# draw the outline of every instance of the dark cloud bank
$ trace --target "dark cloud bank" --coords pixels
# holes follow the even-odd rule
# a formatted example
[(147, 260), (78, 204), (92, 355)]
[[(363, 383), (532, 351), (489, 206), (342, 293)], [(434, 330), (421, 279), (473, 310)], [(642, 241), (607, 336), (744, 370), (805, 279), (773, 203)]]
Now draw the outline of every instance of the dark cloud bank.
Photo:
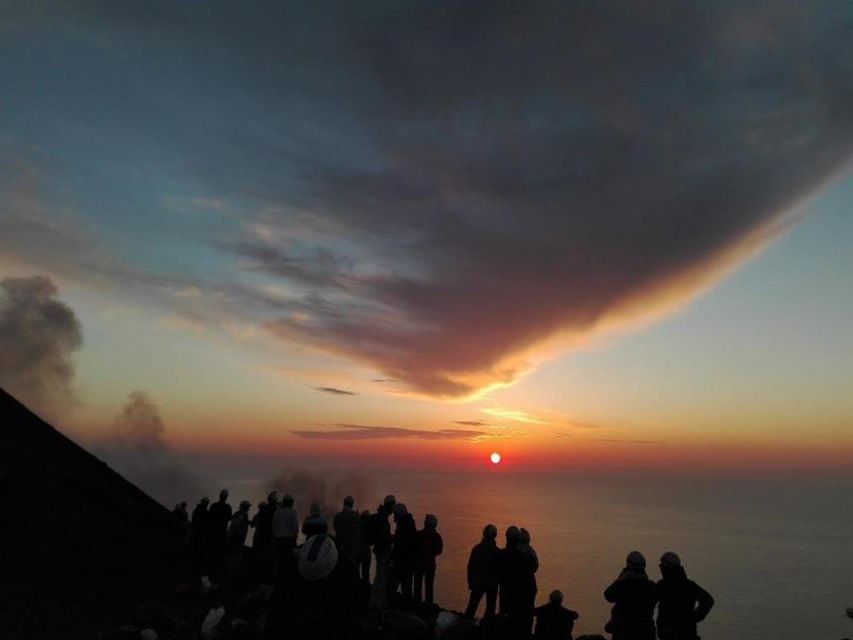
[(421, 393), (462, 396), (490, 384), (512, 382), (529, 366), (528, 353), (557, 336), (578, 340), (603, 323), (685, 298), (796, 220), (796, 205), (844, 168), (853, 147), (853, 3), (708, 2), (286, 3), (238, 11), (237, 5), (141, 4), (132, 8), (103, 5), (96, 15), (75, 10), (69, 19), (100, 32), (99, 47), (120, 50), (124, 64), (103, 76), (121, 84), (133, 58), (161, 63), (133, 104), (122, 105), (120, 91), (103, 97), (111, 109), (111, 126), (135, 129), (142, 143), (165, 141), (217, 196), (260, 204), (241, 238), (220, 242), (244, 268), (287, 283), (289, 299), (257, 303), (273, 334), (364, 361)]

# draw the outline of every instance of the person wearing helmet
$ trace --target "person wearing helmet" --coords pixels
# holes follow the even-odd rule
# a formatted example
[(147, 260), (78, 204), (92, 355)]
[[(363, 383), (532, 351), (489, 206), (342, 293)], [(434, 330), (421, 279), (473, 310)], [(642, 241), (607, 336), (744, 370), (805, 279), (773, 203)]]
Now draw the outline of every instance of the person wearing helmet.
[(714, 598), (705, 590), (688, 578), (678, 555), (669, 551), (662, 555), (660, 562), (661, 579), (657, 584), (659, 599), (657, 621), (657, 631), (659, 640), (695, 640), (697, 636), (697, 623), (704, 620), (714, 605)]
[(633, 551), (628, 554), (625, 567), (617, 578), (604, 592), (605, 599), (612, 604), (611, 618), (604, 630), (612, 634), (613, 640), (655, 640), (654, 608), (657, 602), (657, 586), (647, 577), (645, 557), (638, 551)]
[(434, 514), (427, 514), (424, 520), (424, 528), (417, 532), (417, 547), (414, 571), (414, 597), (417, 604), (423, 603), (429, 606), (434, 605), (434, 586), (436, 570), (436, 559), (443, 551), (443, 540), (441, 534), (437, 531), (438, 519)]
[(496, 609), (499, 580), (498, 568), (500, 551), (497, 546), (496, 540), (498, 531), (494, 525), (488, 524), (484, 528), (481, 542), (474, 546), (471, 552), (467, 566), (467, 578), (470, 595), (468, 605), (464, 614), (468, 619), (473, 619), (483, 595), (486, 595), (486, 606), (484, 619), (489, 620), (494, 617)]
[(297, 568), (301, 577), (309, 581), (317, 581), (329, 576), (335, 568), (338, 562), (339, 556), (337, 548), (332, 538), (325, 534), (318, 534), (309, 537), (299, 549), (297, 561)]
[(534, 640), (571, 640), (575, 621), (579, 618), (579, 614), (563, 606), (563, 595), (561, 591), (556, 590), (551, 592), (548, 603), (534, 609), (534, 615), (536, 619), (536, 624), (534, 634)]

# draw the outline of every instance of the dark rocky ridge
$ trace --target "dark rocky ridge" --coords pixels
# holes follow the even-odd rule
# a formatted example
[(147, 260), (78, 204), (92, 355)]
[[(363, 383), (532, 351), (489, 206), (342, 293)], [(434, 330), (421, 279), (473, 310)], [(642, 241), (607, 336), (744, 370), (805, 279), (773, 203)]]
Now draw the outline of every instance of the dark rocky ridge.
[(0, 540), (0, 638), (88, 638), (95, 629), (106, 628), (131, 618), (139, 602), (161, 600), (175, 582), (177, 529), (169, 512), (155, 500), (34, 414), (0, 388)]

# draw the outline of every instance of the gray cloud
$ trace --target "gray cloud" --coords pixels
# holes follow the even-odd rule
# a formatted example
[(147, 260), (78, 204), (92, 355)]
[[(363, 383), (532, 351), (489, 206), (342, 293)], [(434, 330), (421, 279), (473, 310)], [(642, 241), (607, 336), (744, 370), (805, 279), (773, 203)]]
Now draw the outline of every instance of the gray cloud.
[(106, 436), (96, 441), (93, 446), (94, 451), (120, 473), (167, 507), (183, 500), (190, 502), (202, 493), (201, 482), (169, 447), (165, 437), (166, 428), (158, 407), (147, 393), (137, 390), (128, 395), (127, 402), (115, 419), (111, 428)]
[(376, 479), (373, 474), (361, 471), (327, 471), (322, 473), (303, 469), (281, 471), (264, 485), (267, 491), (277, 490), (281, 496), (289, 493), (295, 500), (295, 507), (303, 513), (307, 512), (310, 503), (317, 502), (328, 517), (341, 507), (343, 498), (349, 495), (354, 497), (356, 506), (360, 510), (367, 508), (372, 508), (378, 497), (376, 490)]
[(322, 386), (320, 387), (314, 387), (315, 390), (328, 394), (332, 395), (347, 396), (353, 396), (358, 395), (354, 392), (350, 391), (333, 387)]
[(483, 421), (477, 420), (458, 420), (453, 422), (458, 425), (477, 427), (489, 426), (489, 423)]
[(82, 344), (81, 326), (73, 310), (58, 299), (58, 290), (49, 278), (41, 276), (20, 278), (7, 278), (0, 280), (0, 385), (28, 405), (49, 413), (59, 405), (73, 399), (73, 380), (75, 371), (72, 355)]
[(392, 427), (346, 424), (339, 424), (340, 429), (334, 430), (299, 430), (291, 432), (301, 438), (319, 440), (366, 440), (412, 438), (428, 440), (474, 440), (491, 435), (483, 431), (454, 429), (444, 429), (435, 431), (400, 427)]

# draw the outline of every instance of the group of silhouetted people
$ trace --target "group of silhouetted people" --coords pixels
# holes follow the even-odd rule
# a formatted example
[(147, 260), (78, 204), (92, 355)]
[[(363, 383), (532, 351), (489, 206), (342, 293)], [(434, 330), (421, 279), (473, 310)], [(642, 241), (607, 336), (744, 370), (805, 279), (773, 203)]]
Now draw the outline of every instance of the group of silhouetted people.
[[(185, 502), (174, 507), (175, 516), (186, 529), (196, 575), (218, 579), (250, 567), (258, 583), (282, 585), (321, 581), (331, 575), (347, 575), (361, 593), (374, 611), (392, 608), (404, 611), (433, 609), (437, 557), (444, 551), (437, 516), (427, 513), (419, 530), (408, 508), (389, 494), (374, 512), (356, 510), (354, 498), (346, 496), (341, 511), (334, 514), (331, 530), (319, 504), (311, 503), (308, 517), (300, 524), (292, 496), (271, 492), (250, 518), (251, 504), (244, 499), (235, 512), (228, 503), (228, 490), (222, 490), (216, 504), (203, 497), (188, 517)], [(485, 610), (479, 625), (485, 636), (543, 640), (570, 640), (578, 613), (565, 607), (561, 591), (551, 591), (547, 603), (536, 607), (538, 558), (527, 529), (511, 526), (506, 529), (504, 547), (498, 547), (498, 529), (491, 523), (484, 528), (481, 541), (472, 548), (467, 565), (467, 579), (470, 596), (463, 617), (472, 621), (485, 596)], [(713, 597), (687, 577), (678, 554), (667, 552), (660, 559), (661, 578), (656, 584), (647, 575), (645, 558), (639, 551), (631, 551), (618, 578), (604, 591), (604, 598), (613, 605), (605, 630), (616, 640), (698, 640), (697, 627), (714, 605)], [(245, 547), (249, 529), (254, 529), (251, 551)], [(371, 582), (371, 561), (375, 558), (375, 573)], [(297, 545), (299, 533), (305, 537), (303, 545)]]
[[(189, 529), (188, 543), (192, 550), (195, 575), (218, 576), (236, 562), (245, 561), (244, 549), (249, 529), (254, 529), (251, 546), (255, 573), (261, 583), (273, 583), (285, 581), (293, 577), (296, 569), (294, 553), (300, 531), (306, 541), (312, 537), (329, 535), (334, 542), (338, 559), (352, 566), (362, 584), (370, 590), (370, 604), (380, 610), (387, 608), (392, 598), (398, 598), (400, 607), (406, 609), (422, 604), (433, 605), (437, 556), (444, 550), (436, 515), (426, 514), (422, 528), (418, 529), (409, 510), (392, 495), (388, 495), (373, 514), (368, 510), (358, 511), (351, 495), (344, 498), (342, 510), (335, 514), (332, 521), (333, 535), (318, 503), (313, 503), (301, 527), (292, 496), (284, 495), (280, 500), (276, 491), (271, 491), (250, 519), (251, 502), (243, 500), (235, 513), (227, 502), (229, 491), (222, 489), (218, 502), (211, 505), (209, 498), (203, 497), (188, 517), (185, 502), (175, 506), (174, 516)], [(374, 581), (369, 580), (373, 556), (376, 564)]]
[[(697, 640), (697, 624), (704, 620), (714, 605), (714, 601), (710, 594), (688, 578), (678, 555), (672, 552), (665, 552), (660, 559), (661, 580), (655, 583), (646, 574), (646, 559), (639, 551), (633, 551), (627, 555), (625, 567), (617, 578), (604, 592), (605, 599), (612, 604), (611, 617), (605, 629), (616, 640), (677, 640)], [(657, 620), (654, 615), (657, 606)]]

